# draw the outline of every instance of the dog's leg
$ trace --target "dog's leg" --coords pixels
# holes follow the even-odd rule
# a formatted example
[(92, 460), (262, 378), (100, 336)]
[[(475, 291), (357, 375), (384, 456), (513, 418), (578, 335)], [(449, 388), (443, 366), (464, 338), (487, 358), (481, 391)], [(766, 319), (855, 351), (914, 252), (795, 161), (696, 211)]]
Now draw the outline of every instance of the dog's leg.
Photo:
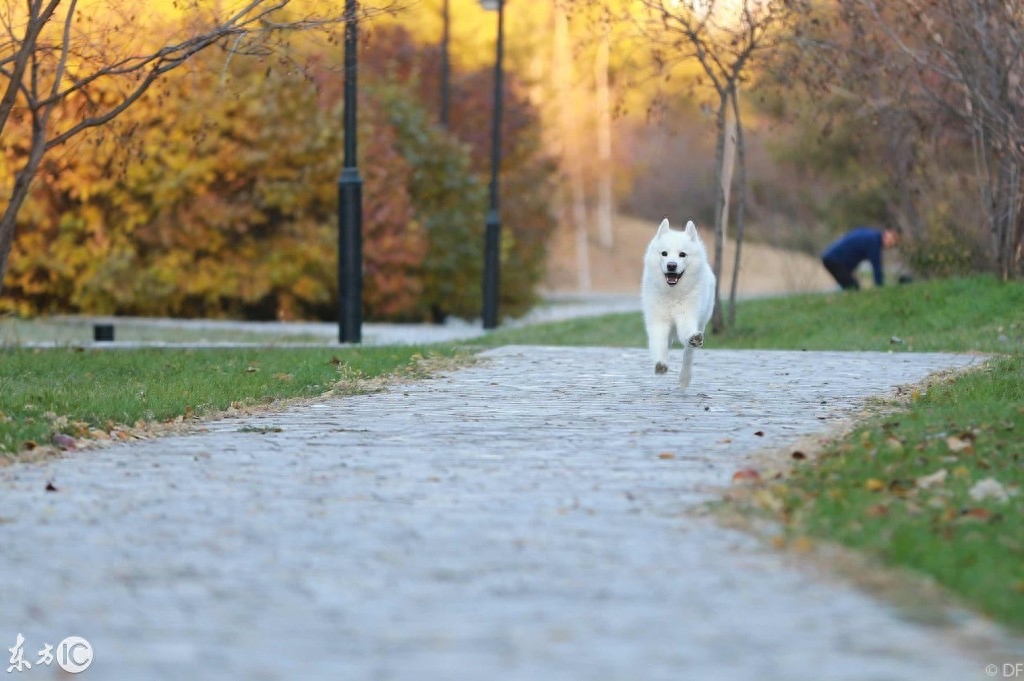
[(655, 374), (665, 374), (668, 370), (668, 353), (670, 344), (671, 324), (667, 322), (650, 320), (647, 326), (650, 353), (655, 363)]
[(688, 316), (680, 316), (675, 320), (675, 324), (677, 332), (677, 338), (684, 347), (695, 348), (702, 347), (704, 339), (703, 334), (700, 329)]
[(683, 364), (679, 376), (679, 382), (681, 389), (685, 389), (689, 386), (692, 376), (692, 366), (695, 349), (703, 346), (703, 334), (693, 321), (687, 315), (676, 318), (676, 325), (677, 333), (681, 343), (684, 347)]
[(683, 354), (683, 362), (679, 377), (680, 388), (685, 390), (690, 384), (692, 376), (692, 365), (695, 352), (695, 346), (689, 344), (685, 346)]

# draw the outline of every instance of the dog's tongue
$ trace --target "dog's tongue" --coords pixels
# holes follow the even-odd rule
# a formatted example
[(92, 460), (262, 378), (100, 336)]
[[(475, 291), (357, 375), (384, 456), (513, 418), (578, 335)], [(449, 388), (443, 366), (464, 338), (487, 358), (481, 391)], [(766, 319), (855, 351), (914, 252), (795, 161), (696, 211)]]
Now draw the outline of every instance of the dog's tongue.
[(680, 274), (676, 273), (666, 273), (665, 276), (666, 281), (671, 287), (677, 284), (680, 278)]

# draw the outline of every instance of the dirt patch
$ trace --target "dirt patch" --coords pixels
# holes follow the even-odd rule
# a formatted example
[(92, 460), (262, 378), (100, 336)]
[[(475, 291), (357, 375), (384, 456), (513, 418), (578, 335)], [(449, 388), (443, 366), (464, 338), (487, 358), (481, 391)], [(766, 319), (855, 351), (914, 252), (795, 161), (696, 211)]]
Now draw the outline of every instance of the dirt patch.
[[(738, 291), (740, 296), (772, 295), (833, 290), (836, 285), (816, 257), (767, 245), (746, 242), (742, 247)], [(633, 293), (639, 290), (643, 254), (658, 224), (618, 214), (613, 221), (614, 245), (610, 248), (602, 247), (595, 237), (591, 237), (589, 245), (591, 282), (590, 293)], [(547, 275), (543, 285), (545, 293), (580, 292), (576, 239), (570, 228), (564, 227), (556, 231), (550, 244)], [(735, 242), (727, 241), (724, 257), (723, 292), (727, 292), (731, 282), (735, 252)], [(698, 226), (710, 256), (713, 260), (713, 235), (708, 226)]]

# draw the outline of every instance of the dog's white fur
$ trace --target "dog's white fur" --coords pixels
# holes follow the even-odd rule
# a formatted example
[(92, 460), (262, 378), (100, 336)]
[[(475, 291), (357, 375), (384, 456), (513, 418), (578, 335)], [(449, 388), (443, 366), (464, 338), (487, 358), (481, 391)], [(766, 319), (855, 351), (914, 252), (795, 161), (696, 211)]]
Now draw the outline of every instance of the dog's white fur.
[[(642, 284), (642, 307), (651, 356), (655, 363), (655, 372), (659, 375), (668, 371), (668, 352), (674, 335), (684, 347), (683, 364), (679, 377), (680, 386), (684, 389), (690, 385), (694, 350), (702, 346), (704, 329), (711, 318), (715, 301), (716, 278), (708, 262), (706, 251), (693, 221), (688, 221), (684, 230), (672, 229), (667, 218), (661, 222), (656, 234), (648, 246), (645, 257)], [(678, 274), (675, 285), (668, 283)]]

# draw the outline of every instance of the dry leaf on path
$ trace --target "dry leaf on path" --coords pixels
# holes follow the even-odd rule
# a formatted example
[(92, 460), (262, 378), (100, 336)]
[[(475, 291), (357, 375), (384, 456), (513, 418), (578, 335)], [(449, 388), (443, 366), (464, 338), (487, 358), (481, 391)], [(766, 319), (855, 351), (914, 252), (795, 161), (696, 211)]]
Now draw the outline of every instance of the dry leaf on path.
[(917, 478), (916, 485), (920, 488), (925, 489), (936, 486), (943, 485), (948, 475), (948, 471), (943, 468), (931, 474)]

